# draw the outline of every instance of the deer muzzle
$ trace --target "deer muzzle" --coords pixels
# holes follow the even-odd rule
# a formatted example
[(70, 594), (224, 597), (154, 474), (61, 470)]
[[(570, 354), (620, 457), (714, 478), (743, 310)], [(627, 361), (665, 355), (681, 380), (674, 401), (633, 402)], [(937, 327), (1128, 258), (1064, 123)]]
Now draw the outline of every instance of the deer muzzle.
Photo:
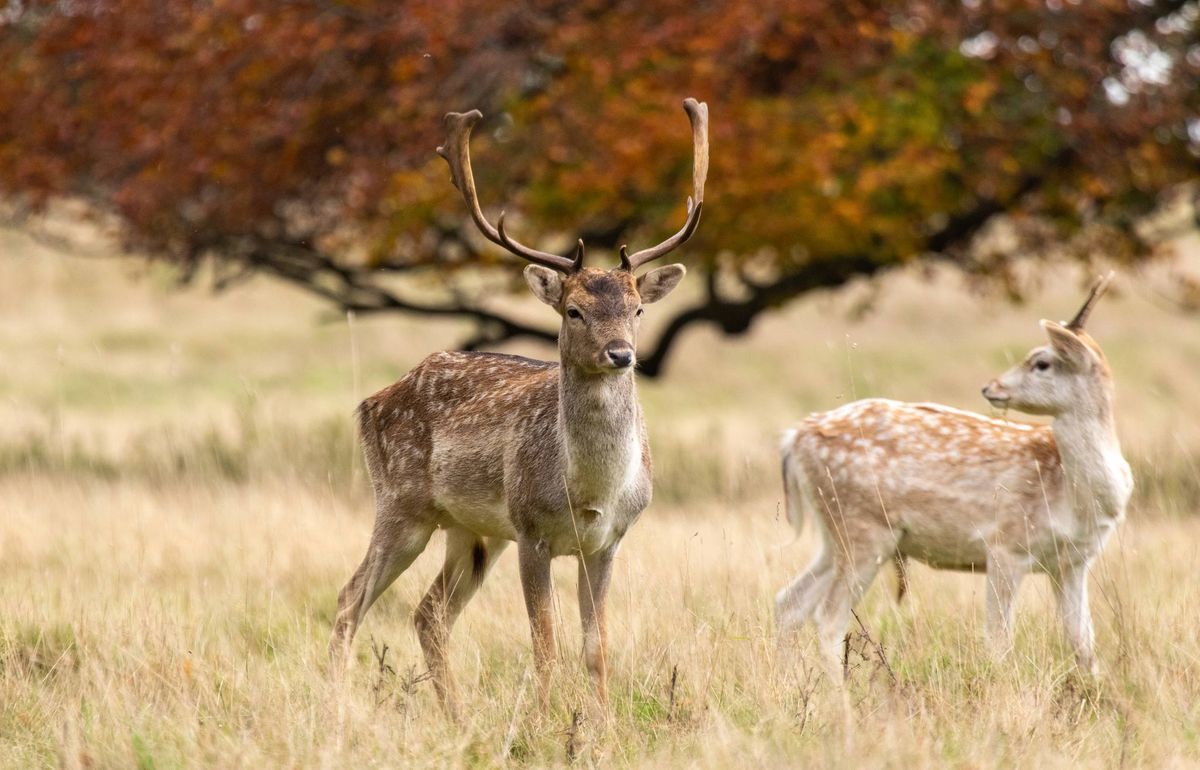
[(601, 362), (606, 367), (616, 369), (625, 369), (631, 367), (635, 360), (635, 353), (633, 348), (629, 343), (622, 340), (614, 340), (606, 345), (601, 356)]
[(982, 388), (982, 394), (994, 407), (1003, 408), (1007, 406), (1011, 398), (1006, 388), (997, 380), (993, 380)]

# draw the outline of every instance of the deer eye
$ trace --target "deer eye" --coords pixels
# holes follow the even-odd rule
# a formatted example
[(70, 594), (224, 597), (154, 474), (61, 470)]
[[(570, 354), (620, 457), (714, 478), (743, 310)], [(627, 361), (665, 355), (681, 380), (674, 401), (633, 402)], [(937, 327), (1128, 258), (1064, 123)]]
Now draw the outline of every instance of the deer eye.
[(582, 315), (578, 309), (573, 307), (569, 307), (566, 312), (567, 316), (572, 319), (578, 319), (582, 318)]
[(1049, 361), (1044, 360), (1040, 360), (1034, 363), (1034, 368), (1038, 371), (1044, 371), (1049, 369), (1051, 365)]
[(640, 317), (643, 316), (644, 312), (644, 308), (643, 307), (639, 307), (636, 311), (636, 316)]

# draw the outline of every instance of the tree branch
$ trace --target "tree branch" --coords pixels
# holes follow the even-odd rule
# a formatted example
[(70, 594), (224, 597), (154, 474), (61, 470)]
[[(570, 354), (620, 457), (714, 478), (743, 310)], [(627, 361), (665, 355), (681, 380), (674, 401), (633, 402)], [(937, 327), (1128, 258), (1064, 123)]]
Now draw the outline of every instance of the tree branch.
[(251, 239), (239, 239), (220, 248), (211, 243), (208, 250), (229, 254), (252, 270), (269, 274), (328, 300), (344, 311), (365, 314), (384, 312), (399, 312), (422, 316), (462, 318), (473, 320), (479, 325), (478, 331), (464, 342), (462, 348), (471, 350), (517, 338), (526, 338), (553, 343), (558, 339), (554, 332), (517, 321), (500, 313), (460, 301), (432, 304), (413, 302), (375, 282), (370, 271), (339, 264), (328, 255), (302, 242), (294, 241)]
[(841, 257), (811, 263), (771, 283), (751, 287), (749, 296), (744, 300), (733, 302), (717, 299), (710, 300), (677, 314), (662, 331), (649, 354), (639, 359), (639, 373), (652, 378), (662, 374), (668, 357), (679, 335), (692, 324), (705, 322), (715, 324), (730, 336), (745, 333), (759, 314), (794, 297), (812, 290), (838, 287), (857, 276), (870, 276), (886, 267), (864, 255), (846, 255)]

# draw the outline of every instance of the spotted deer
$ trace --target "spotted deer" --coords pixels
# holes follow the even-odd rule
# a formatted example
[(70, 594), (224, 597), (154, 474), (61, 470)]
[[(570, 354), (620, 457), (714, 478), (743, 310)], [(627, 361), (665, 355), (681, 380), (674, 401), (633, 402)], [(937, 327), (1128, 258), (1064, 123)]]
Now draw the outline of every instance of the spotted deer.
[(885, 561), (912, 558), (939, 569), (986, 571), (987, 587), (985, 627), (994, 652), (1002, 656), (1011, 646), (1014, 602), (1021, 579), (1031, 571), (1050, 575), (1067, 637), (1081, 670), (1096, 673), (1087, 583), (1088, 568), (1122, 519), (1134, 484), (1114, 427), (1114, 381), (1104, 353), (1083, 328), (1090, 312), (1111, 281), (1112, 273), (1098, 281), (1074, 319), (1067, 324), (1040, 321), (1050, 341), (983, 388), (983, 396), (995, 407), (1054, 417), (1051, 425), (1020, 424), (934, 404), (865, 399), (809, 417), (784, 435), (783, 474), (788, 520), (799, 533), (806, 511), (813, 511), (822, 536), (822, 549), (809, 568), (776, 596), (777, 625), (783, 641), (811, 618), (817, 628), (820, 650), (831, 675), (840, 681), (839, 649), (852, 608)]
[(376, 520), (366, 556), (339, 596), (329, 651), (336, 672), (344, 668), (355, 631), (378, 596), (422, 553), (437, 528), (446, 531), (445, 564), (414, 613), (419, 640), (439, 697), (452, 714), (458, 713), (456, 692), (446, 661), (450, 629), (508, 543), (515, 541), (542, 703), (546, 701), (553, 649), (551, 558), (563, 555), (576, 556), (584, 658), (601, 705), (607, 698), (605, 602), (615, 555), (624, 535), (652, 499), (651, 458), (635, 384), (636, 342), (644, 305), (663, 299), (686, 275), (683, 265), (671, 264), (635, 276), (636, 269), (673, 251), (692, 236), (700, 220), (709, 153), (707, 105), (688, 98), (683, 104), (694, 134), (693, 193), (683, 228), (659, 245), (630, 254), (621, 246), (619, 267), (609, 270), (584, 267), (582, 239), (570, 258), (521, 246), (506, 232), (503, 212), (494, 226), (485, 218), (478, 201), (468, 150), (470, 132), (482, 116), (479, 111), (447, 114), (448, 141), (439, 149), (477, 227), (486, 238), (529, 262), (523, 273), (534, 295), (561, 315), (558, 364), (496, 353), (446, 352), (432, 354), (397, 382), (363, 401), (357, 411), (359, 433), (376, 498)]

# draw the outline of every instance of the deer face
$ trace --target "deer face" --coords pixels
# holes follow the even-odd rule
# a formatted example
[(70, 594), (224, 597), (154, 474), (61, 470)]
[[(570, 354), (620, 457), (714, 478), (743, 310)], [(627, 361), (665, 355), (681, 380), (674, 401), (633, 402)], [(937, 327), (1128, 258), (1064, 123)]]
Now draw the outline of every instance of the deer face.
[(1051, 344), (1033, 349), (1019, 365), (1013, 367), (983, 388), (983, 394), (994, 407), (1011, 408), (1028, 413), (1054, 416), (1073, 411), (1094, 411), (1101, 408), (1111, 389), (1111, 375), (1103, 353), (1096, 342), (1084, 331), (1044, 320), (1040, 322), (1049, 337)]
[(1071, 412), (1085, 414), (1106, 411), (1112, 399), (1112, 376), (1100, 346), (1083, 329), (1095, 304), (1106, 291), (1113, 278), (1111, 271), (1094, 283), (1087, 299), (1071, 321), (1065, 324), (1042, 320), (1040, 324), (1049, 337), (1050, 345), (1033, 349), (1020, 364), (1008, 370), (983, 388), (982, 393), (995, 408), (1013, 408), (1027, 413), (1055, 416)]
[(562, 317), (559, 340), (562, 364), (590, 374), (622, 373), (631, 370), (636, 362), (637, 333), (645, 304), (656, 302), (675, 288), (686, 272), (682, 265), (675, 264), (654, 269), (637, 278), (631, 271), (619, 268), (610, 271), (588, 268), (565, 274), (537, 265), (526, 266), (525, 277), (536, 297), (555, 309)]

